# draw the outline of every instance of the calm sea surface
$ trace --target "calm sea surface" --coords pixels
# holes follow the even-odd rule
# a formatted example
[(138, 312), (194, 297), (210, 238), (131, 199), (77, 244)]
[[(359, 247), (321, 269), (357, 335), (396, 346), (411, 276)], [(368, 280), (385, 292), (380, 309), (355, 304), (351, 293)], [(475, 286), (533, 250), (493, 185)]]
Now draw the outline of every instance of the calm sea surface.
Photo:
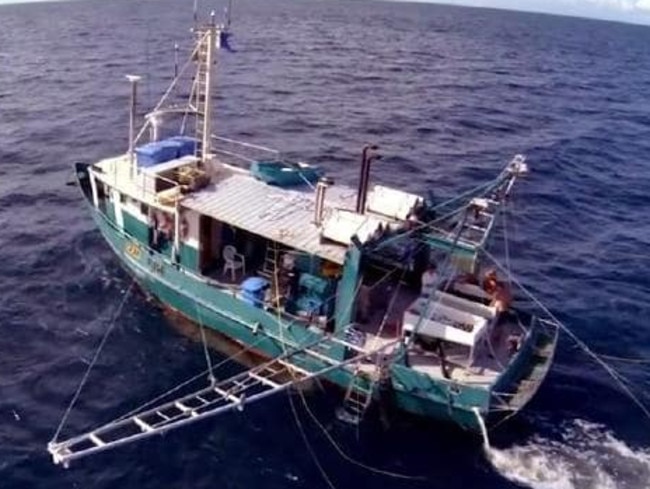
[[(424, 5), (362, 1), (236, 0), (234, 53), (222, 55), (215, 129), (223, 135), (274, 146), (323, 166), (340, 181), (355, 184), (360, 147), (368, 141), (379, 143), (386, 158), (374, 169), (374, 180), (446, 197), (492, 177), (514, 153), (527, 153), (533, 174), (518, 186), (510, 227), (512, 263), (517, 276), (596, 352), (625, 357), (650, 358), (650, 28), (549, 16)], [(0, 488), (305, 488), (328, 487), (303, 439), (286, 396), (155, 439), (76, 463), (68, 470), (53, 466), (45, 450), (130, 281), (94, 228), (75, 187), (66, 186), (72, 161), (90, 161), (126, 150), (128, 89), (124, 74), (143, 74), (141, 110), (153, 104), (173, 73), (173, 42), (187, 48), (192, 2), (113, 0), (0, 6)], [(337, 422), (334, 412), (342, 395), (317, 389), (306, 394), (310, 408), (346, 453), (365, 464), (425, 479), (405, 480), (369, 472), (340, 458), (294, 394), (296, 414), (317, 459), (334, 487), (433, 488), (650, 488), (650, 421), (619, 392), (608, 376), (565, 336), (549, 379), (525, 412), (493, 433), (491, 462), (476, 439), (446, 425), (404, 419), (387, 429), (372, 421), (358, 432)], [(113, 418), (204, 369), (202, 346), (138, 292), (131, 295), (63, 432), (68, 435)], [(650, 404), (650, 364), (614, 363), (643, 401)]]

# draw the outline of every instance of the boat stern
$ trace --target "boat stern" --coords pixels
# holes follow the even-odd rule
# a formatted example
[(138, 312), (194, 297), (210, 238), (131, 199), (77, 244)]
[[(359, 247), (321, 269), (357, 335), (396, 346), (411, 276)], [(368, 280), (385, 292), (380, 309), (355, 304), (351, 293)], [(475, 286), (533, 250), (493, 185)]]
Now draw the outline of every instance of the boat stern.
[(509, 366), (501, 375), (494, 384), (491, 390), (491, 397), (490, 408), (487, 414), (490, 421), (494, 421), (514, 415), (527, 405), (537, 392), (545, 379), (552, 364), (559, 336), (559, 326), (554, 322), (531, 315), (529, 328)]

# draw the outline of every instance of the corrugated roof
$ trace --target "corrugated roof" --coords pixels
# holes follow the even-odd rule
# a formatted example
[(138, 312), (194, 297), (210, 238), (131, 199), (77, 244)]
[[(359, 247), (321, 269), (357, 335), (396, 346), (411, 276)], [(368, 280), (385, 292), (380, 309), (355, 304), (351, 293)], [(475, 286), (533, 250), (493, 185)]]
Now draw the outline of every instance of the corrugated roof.
[[(346, 246), (321, 241), (320, 228), (314, 224), (315, 202), (315, 191), (308, 189), (289, 189), (270, 186), (246, 174), (233, 173), (208, 187), (185, 197), (182, 202), (182, 206), (245, 230), (302, 251), (342, 264), (345, 258)], [(327, 217), (329, 209), (336, 207), (350, 209), (354, 209), (356, 190), (347, 187), (333, 186), (326, 191), (324, 217)]]

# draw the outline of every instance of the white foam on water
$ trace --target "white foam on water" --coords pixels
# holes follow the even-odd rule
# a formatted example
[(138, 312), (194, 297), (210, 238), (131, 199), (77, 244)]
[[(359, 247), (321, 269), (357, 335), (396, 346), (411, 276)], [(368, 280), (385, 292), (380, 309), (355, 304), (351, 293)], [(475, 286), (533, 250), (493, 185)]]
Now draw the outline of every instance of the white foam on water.
[(536, 436), (525, 444), (503, 449), (490, 447), (486, 448), (487, 457), (496, 471), (511, 481), (533, 489), (650, 489), (650, 449), (635, 449), (618, 439), (602, 425), (580, 420), (575, 420), (562, 428), (559, 441)]

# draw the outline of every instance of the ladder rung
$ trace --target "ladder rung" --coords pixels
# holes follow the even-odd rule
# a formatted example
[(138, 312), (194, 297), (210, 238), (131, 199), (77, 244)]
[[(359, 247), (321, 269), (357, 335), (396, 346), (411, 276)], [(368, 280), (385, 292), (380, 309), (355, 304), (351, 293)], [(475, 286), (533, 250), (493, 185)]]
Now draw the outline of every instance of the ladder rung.
[(265, 372), (265, 371), (270, 373), (270, 376), (273, 376), (278, 374), (282, 371), (281, 370), (277, 370), (270, 367), (266, 367), (266, 368), (260, 371), (261, 372)]
[(241, 381), (235, 380), (233, 380), (231, 381), (241, 389), (246, 389), (246, 383)]
[[(136, 416), (135, 416), (131, 419), (133, 419), (134, 423), (140, 427), (142, 431), (147, 432), (153, 431), (154, 429), (153, 427)], [(169, 418), (165, 416), (162, 417), (166, 417), (168, 420)]]
[(291, 363), (281, 359), (280, 358), (277, 362), (289, 369), (294, 370), (304, 375), (309, 375), (312, 373), (308, 371), (307, 370), (292, 364)]
[(340, 363), (339, 362), (327, 356), (321, 354), (311, 349), (304, 349), (303, 351), (308, 354), (315, 357), (320, 359), (327, 363), (334, 364)]
[(368, 392), (366, 391), (361, 392), (361, 390), (356, 389), (352, 389), (350, 392), (350, 396), (348, 397), (353, 397), (358, 399), (367, 398), (369, 397)]
[(481, 232), (486, 232), (487, 230), (487, 228), (483, 228), (478, 226), (472, 225), (465, 225), (465, 228), (472, 229), (470, 230), (475, 230)]
[(221, 395), (222, 397), (235, 403), (240, 403), (241, 399), (238, 397), (233, 395), (222, 389), (218, 387), (214, 387), (214, 391)]
[(262, 376), (258, 375), (254, 373), (249, 373), (249, 376), (268, 386), (275, 388), (279, 387), (282, 384), (280, 384)]
[(330, 337), (329, 340), (347, 347), (358, 352), (362, 353), (366, 353), (366, 350), (363, 348), (340, 339), (335, 337)]
[(358, 409), (357, 407), (353, 405), (348, 403), (345, 407), (345, 409), (348, 413), (349, 414), (357, 418), (356, 422), (360, 421), (361, 415), (363, 414), (362, 410)]
[(346, 400), (347, 405), (348, 404), (350, 404), (352, 405), (365, 407), (366, 406), (365, 402), (362, 402), (357, 399), (350, 397)]
[(187, 412), (191, 410), (192, 409), (183, 404), (179, 401), (178, 401), (174, 403), (174, 406), (178, 409), (183, 412)]
[(106, 443), (102, 440), (96, 435), (94, 433), (90, 433), (88, 437), (96, 446), (100, 447), (105, 445)]
[(156, 414), (167, 421), (171, 419), (170, 417), (159, 411), (156, 411)]
[(355, 381), (356, 391), (362, 393), (366, 395), (370, 395), (372, 392), (372, 387), (369, 388), (371, 389), (367, 389), (363, 384), (359, 383), (360, 378), (358, 375), (355, 377)]
[(363, 347), (354, 344), (347, 341), (346, 340), (331, 336), (329, 339), (334, 342), (340, 344), (344, 346), (360, 353), (367, 353), (367, 350)]

